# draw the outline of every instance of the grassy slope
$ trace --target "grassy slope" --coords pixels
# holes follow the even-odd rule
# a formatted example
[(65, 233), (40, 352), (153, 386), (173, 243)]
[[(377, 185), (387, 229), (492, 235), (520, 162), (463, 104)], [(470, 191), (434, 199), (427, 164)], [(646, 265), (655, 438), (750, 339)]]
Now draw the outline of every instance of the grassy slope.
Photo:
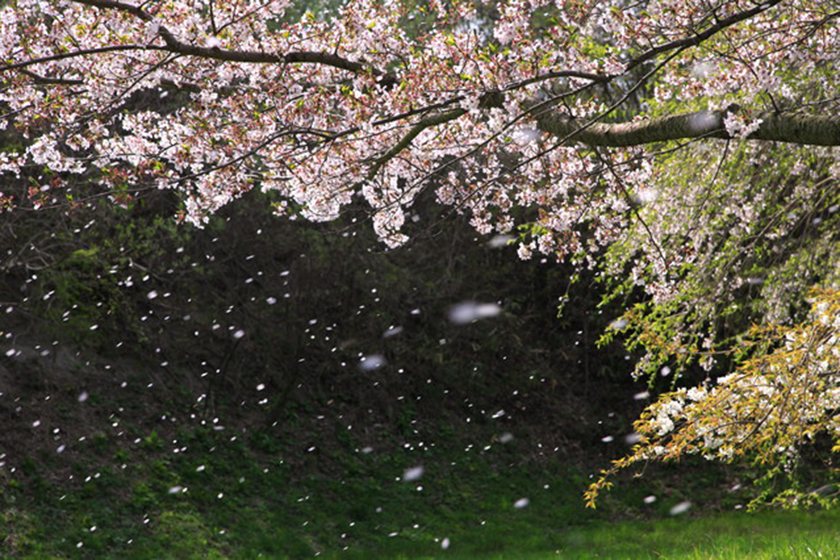
[[(318, 553), (357, 552), (359, 556), (427, 553), (440, 549), (440, 541), (447, 536), (478, 555), (498, 553), (519, 542), (540, 550), (546, 542), (558, 543), (564, 527), (590, 517), (583, 510), (579, 492), (586, 479), (559, 464), (547, 470), (520, 467), (517, 462), (517, 441), (504, 445), (488, 440), (489, 449), (463, 449), (455, 436), (429, 444), (406, 444), (402, 438), (383, 439), (371, 453), (359, 449), (352, 434), (339, 438), (339, 448), (322, 442), (302, 450), (297, 442), (269, 432), (230, 426), (218, 431), (197, 421), (173, 421), (164, 415), (142, 426), (133, 424), (124, 406), (123, 418), (117, 427), (99, 426), (85, 439), (64, 434), (69, 446), (60, 453), (48, 449), (14, 462), (19, 466), (2, 471), (4, 523), (0, 531), (4, 555), (44, 557), (188, 557), (192, 556), (273, 557), (308, 557)], [(96, 403), (92, 394), (90, 401), (69, 410), (65, 423), (80, 412), (101, 419), (96, 407), (110, 408), (120, 403)], [(426, 470), (418, 481), (401, 481), (404, 470), (422, 464)], [(531, 504), (518, 510), (513, 504), (527, 496)], [(42, 417), (45, 429), (59, 421)]]
[[(45, 304), (57, 322), (78, 298), (70, 318), (82, 342), (96, 336), (85, 356), (49, 344), (54, 337), (6, 312), (0, 342), (0, 557), (137, 558), (242, 557), (521, 557), (609, 555), (620, 558), (683, 553), (703, 559), (730, 545), (729, 557), (754, 556), (761, 546), (780, 557), (837, 549), (832, 516), (741, 517), (694, 523), (689, 516), (727, 510), (749, 498), (727, 490), (734, 481), (727, 469), (660, 469), (639, 481), (623, 483), (596, 512), (584, 511), (581, 496), (591, 471), (627, 450), (620, 439), (643, 404), (632, 398), (642, 388), (627, 381), (628, 363), (620, 350), (594, 350), (592, 340), (610, 319), (590, 313), (597, 298), (584, 285), (561, 321), (556, 320), (556, 297), (566, 289), (566, 272), (536, 263), (525, 265), (475, 244), (473, 232), (448, 231), (424, 252), (375, 255), (335, 236), (308, 242), (309, 230), (293, 231), (253, 215), (217, 242), (212, 231), (186, 242), (151, 229), (145, 263), (159, 272), (148, 280), (113, 256), (102, 239), (97, 259), (72, 260), (31, 300), (43, 302), (51, 289), (67, 288)], [(501, 301), (505, 314), (494, 321), (455, 328), (445, 320), (448, 305), (462, 300)], [(361, 353), (385, 355), (388, 367), (362, 373), (355, 365)], [(113, 347), (128, 333), (135, 335), (135, 362)], [(141, 284), (132, 293), (102, 281), (131, 275)], [(686, 499), (696, 504), (686, 516), (667, 521), (669, 508)], [(411, 483), (399, 480), (406, 468), (424, 465), (423, 477)], [(660, 516), (666, 522), (608, 524), (611, 520)], [(27, 280), (23, 277), (3, 283), (11, 298)], [(381, 334), (393, 324), (406, 327), (401, 335), (385, 340)], [(240, 345), (225, 335), (241, 328), (248, 333)], [(138, 232), (129, 228), (125, 236), (137, 245)], [(642, 504), (650, 493), (660, 497), (652, 506)], [(152, 318), (136, 324), (135, 310)], [(266, 293), (283, 302), (266, 305)], [(106, 241), (113, 232), (100, 221)]]
[[(656, 521), (610, 523), (582, 510), (578, 490), (581, 480), (560, 472), (524, 472), (509, 468), (494, 474), (486, 456), (475, 455), (443, 472), (437, 468), (444, 453), (430, 452), (425, 457), (428, 470), (420, 480), (410, 483), (395, 480), (403, 466), (415, 462), (410, 453), (360, 455), (345, 462), (346, 474), (337, 479), (315, 475), (296, 480), (293, 469), (283, 459), (253, 456), (245, 443), (224, 443), (217, 433), (202, 430), (181, 441), (193, 450), (172, 458), (156, 456), (154, 438), (142, 444), (150, 460), (127, 467), (100, 465), (90, 481), (75, 485), (46, 482), (33, 470), (4, 489), (3, 555), (38, 557), (184, 558), (192, 557), (275, 558), (316, 556), (357, 558), (434, 557), (481, 558), (555, 557), (584, 558), (746, 558), (831, 557), (840, 547), (837, 513), (728, 514), (710, 518), (681, 517)], [(529, 505), (518, 509), (513, 505), (523, 497), (529, 497)]]
[[(486, 446), (465, 446), (457, 434), (440, 437), (433, 443), (420, 443), (420, 434), (410, 442), (395, 434), (380, 438), (373, 450), (362, 448), (358, 437), (345, 428), (330, 445), (326, 434), (345, 427), (338, 421), (316, 413), (313, 427), (300, 421), (290, 432), (265, 430), (234, 421), (220, 429), (221, 424), (149, 410), (155, 400), (141, 397), (146, 388), (135, 382), (111, 401), (93, 392), (84, 403), (59, 390), (52, 408), (43, 408), (41, 429), (63, 421), (89, 430), (84, 440), (68, 431), (59, 439), (68, 445), (61, 454), (47, 447), (1, 471), (3, 516), (0, 539), (3, 557), (232, 558), (372, 557), (539, 558), (545, 557), (592, 558), (750, 558), (829, 557), (840, 548), (837, 513), (710, 514), (701, 501), (685, 515), (669, 518), (666, 511), (692, 491), (698, 495), (722, 481), (705, 471), (681, 482), (678, 488), (629, 485), (606, 501), (603, 511), (584, 511), (580, 493), (587, 481), (576, 466), (555, 459), (539, 467), (519, 461), (528, 448), (527, 436), (503, 444), (494, 439), (495, 427), (477, 428), (469, 437), (484, 438)], [(655, 520), (610, 522), (617, 515), (644, 512), (641, 498), (653, 490), (662, 496), (648, 511)], [(411, 482), (401, 480), (406, 469), (423, 464), (423, 476)], [(107, 411), (123, 409), (118, 421)], [(46, 413), (53, 408), (63, 412), (52, 418)], [(301, 448), (300, 437), (315, 443)]]

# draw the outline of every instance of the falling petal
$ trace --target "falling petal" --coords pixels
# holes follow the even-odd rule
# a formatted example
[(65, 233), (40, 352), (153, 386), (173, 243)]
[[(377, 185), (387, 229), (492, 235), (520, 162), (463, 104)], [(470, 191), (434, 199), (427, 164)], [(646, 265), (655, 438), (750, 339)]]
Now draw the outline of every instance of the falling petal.
[(634, 445), (642, 441), (642, 436), (638, 433), (632, 433), (625, 436), (624, 439), (625, 443), (629, 445)]
[(502, 313), (502, 308), (498, 304), (492, 303), (479, 304), (473, 301), (467, 301), (455, 305), (450, 308), (448, 315), (449, 321), (457, 325), (462, 325), (471, 323), (478, 320), (497, 316)]
[(373, 355), (366, 356), (361, 359), (359, 363), (359, 368), (364, 371), (371, 371), (376, 370), (384, 366), (387, 362), (384, 356), (377, 354), (371, 354)]
[(627, 320), (623, 318), (619, 318), (614, 321), (609, 325), (608, 329), (619, 331), (624, 329), (629, 324)]
[(673, 516), (679, 515), (684, 513), (690, 509), (693, 504), (689, 501), (682, 501), (674, 506), (669, 510), (669, 514)]
[(496, 235), (487, 242), (487, 246), (492, 249), (504, 247), (510, 244), (515, 238), (511, 235)]
[(389, 338), (397, 335), (403, 332), (403, 327), (399, 326), (392, 326), (383, 333), (382, 338)]
[(423, 476), (424, 472), (424, 468), (421, 466), (417, 466), (405, 470), (402, 479), (406, 482), (410, 482), (415, 481), (419, 479)]

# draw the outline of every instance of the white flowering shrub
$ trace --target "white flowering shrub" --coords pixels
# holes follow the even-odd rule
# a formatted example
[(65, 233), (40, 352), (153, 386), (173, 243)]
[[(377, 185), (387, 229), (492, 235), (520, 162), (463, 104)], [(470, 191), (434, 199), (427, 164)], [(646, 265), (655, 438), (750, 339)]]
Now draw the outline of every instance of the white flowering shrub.
[(809, 320), (796, 326), (755, 328), (746, 344), (760, 347), (753, 358), (746, 360), (733, 372), (712, 383), (665, 394), (647, 408), (635, 424), (639, 442), (628, 456), (616, 461), (612, 469), (602, 472), (602, 477), (590, 487), (587, 498), (591, 506), (599, 492), (610, 485), (609, 477), (619, 470), (649, 460), (675, 460), (686, 454), (699, 454), (706, 458), (727, 461), (746, 457), (757, 461), (768, 469), (795, 460), (802, 445), (810, 443), (820, 434), (827, 434), (834, 442), (833, 452), (840, 452), (840, 310), (840, 290), (817, 290), (812, 293), (812, 308)]

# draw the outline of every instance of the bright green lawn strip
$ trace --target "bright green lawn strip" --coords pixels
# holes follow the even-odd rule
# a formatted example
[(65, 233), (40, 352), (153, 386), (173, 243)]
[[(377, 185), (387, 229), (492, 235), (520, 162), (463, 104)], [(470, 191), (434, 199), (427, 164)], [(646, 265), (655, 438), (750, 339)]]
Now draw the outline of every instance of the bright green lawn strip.
[(755, 514), (726, 514), (705, 518), (677, 518), (644, 523), (628, 522), (599, 526), (568, 532), (566, 545), (560, 549), (565, 558), (685, 558), (699, 559), (714, 558), (724, 559), (761, 558), (810, 558), (814, 557), (833, 558), (840, 552), (840, 511), (811, 513), (803, 512), (771, 512)]

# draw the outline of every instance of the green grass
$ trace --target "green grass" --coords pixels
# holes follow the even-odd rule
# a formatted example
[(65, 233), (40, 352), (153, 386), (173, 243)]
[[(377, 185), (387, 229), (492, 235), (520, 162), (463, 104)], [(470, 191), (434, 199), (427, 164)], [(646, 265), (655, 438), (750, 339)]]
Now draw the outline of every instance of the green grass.
[(777, 512), (725, 514), (711, 517), (666, 519), (643, 523), (627, 522), (571, 530), (567, 533), (565, 546), (559, 548), (563, 557), (572, 558), (641, 558), (724, 559), (836, 558), (840, 552), (840, 512)]
[[(580, 493), (588, 479), (560, 464), (540, 471), (520, 468), (513, 450), (484, 454), (442, 448), (408, 451), (397, 445), (367, 455), (349, 448), (326, 455), (289, 450), (266, 433), (232, 441), (228, 433), (199, 428), (180, 432), (177, 440), (189, 450), (176, 455), (161, 445), (159, 436), (149, 434), (134, 448), (113, 449), (108, 442), (91, 438), (85, 461), (72, 465), (73, 479), (56, 477), (57, 460), (25, 460), (17, 474), (0, 479), (0, 556), (34, 558), (307, 558), (317, 556), (332, 558), (788, 558), (833, 557), (840, 548), (840, 514), (792, 512), (742, 513), (693, 518), (697, 508), (684, 515), (645, 522), (606, 522), (607, 517), (641, 502), (638, 488), (620, 498), (617, 489), (603, 511), (585, 511)], [(426, 467), (422, 478), (412, 483), (398, 480), (404, 469), (420, 463)], [(664, 499), (646, 512), (661, 515), (673, 504)], [(518, 500), (528, 497), (526, 507), (514, 507)]]

